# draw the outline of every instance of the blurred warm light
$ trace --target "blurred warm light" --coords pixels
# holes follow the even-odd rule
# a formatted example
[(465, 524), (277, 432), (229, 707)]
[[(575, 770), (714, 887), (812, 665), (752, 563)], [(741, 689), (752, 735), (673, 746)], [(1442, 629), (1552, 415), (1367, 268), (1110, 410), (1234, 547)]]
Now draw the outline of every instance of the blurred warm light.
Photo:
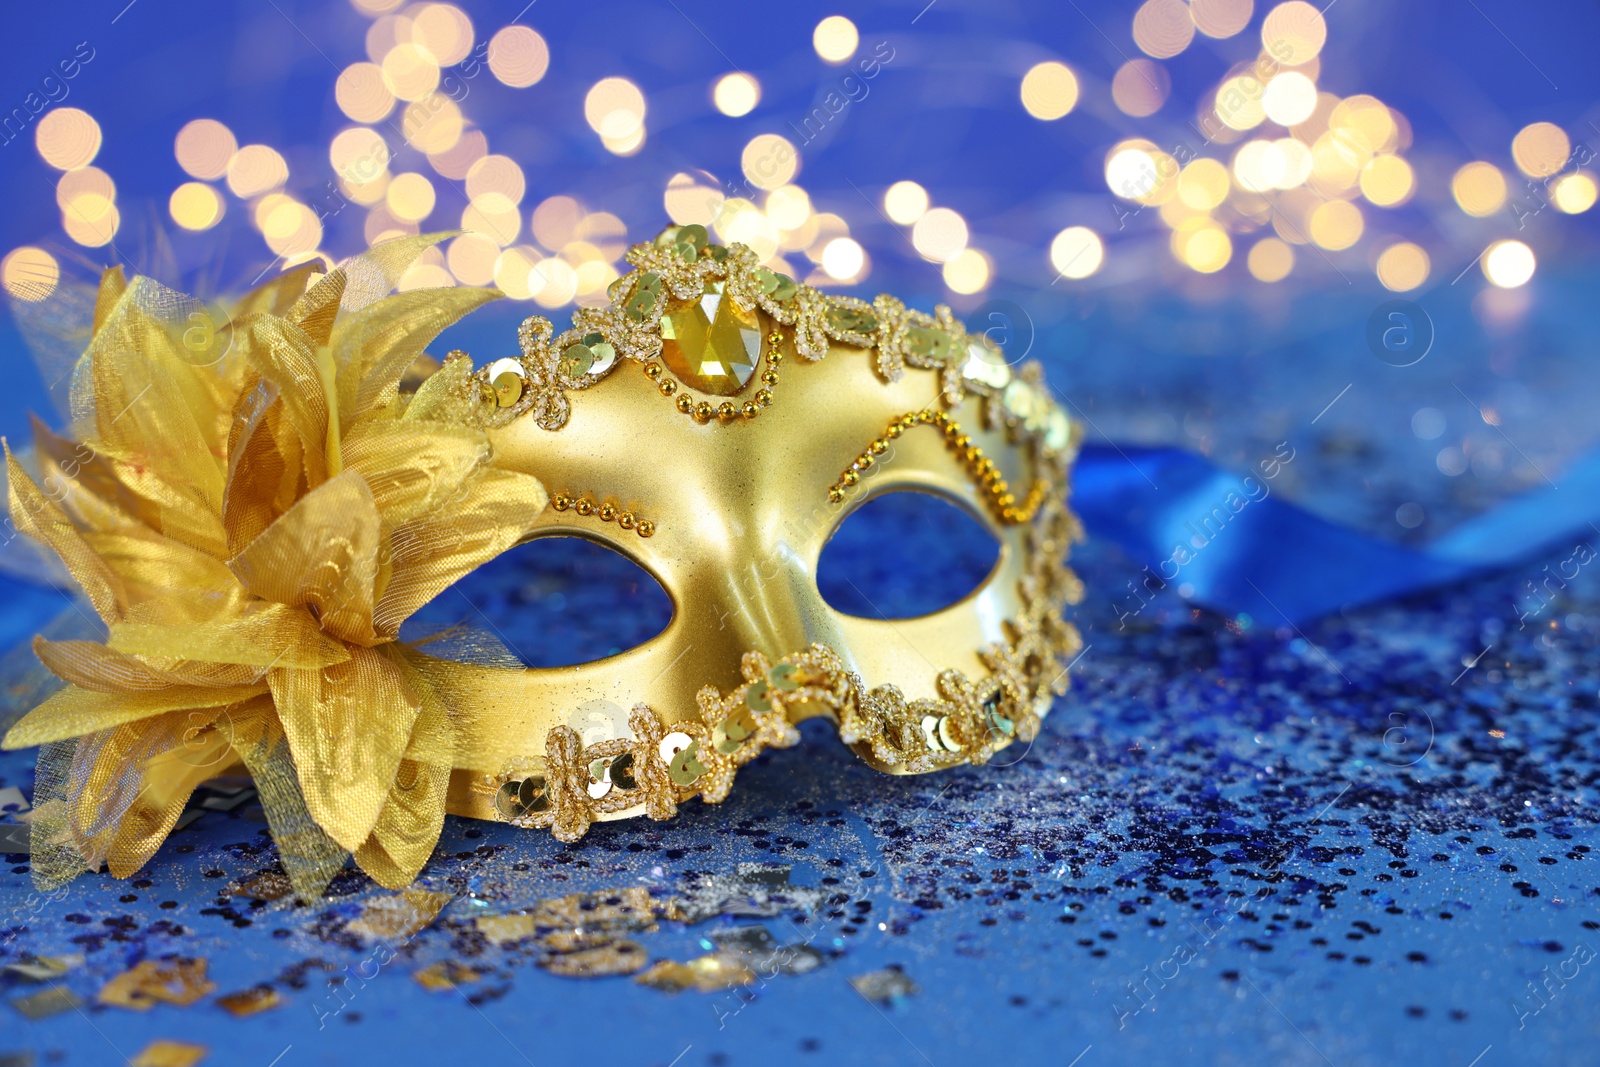
[(110, 243), (120, 228), (120, 213), (112, 201), (96, 194), (86, 194), (71, 201), (62, 211), (62, 226), (70, 239), (85, 247), (100, 247)]
[(1144, 58), (1137, 58), (1125, 62), (1114, 75), (1112, 85), (1113, 102), (1123, 113), (1136, 117), (1144, 117), (1155, 113), (1166, 101), (1170, 88), (1170, 79), (1163, 65)]
[(756, 107), (760, 99), (760, 83), (751, 75), (741, 72), (726, 74), (716, 82), (713, 89), (713, 102), (720, 112), (731, 117), (739, 117), (747, 114)]
[(204, 118), (190, 121), (177, 134), (174, 144), (175, 157), (181, 168), (191, 177), (206, 181), (218, 180), (226, 173), (229, 163), (238, 148), (235, 137), (228, 127), (219, 121)]
[(464, 285), (487, 286), (493, 282), (496, 264), (500, 255), (500, 248), (493, 240), (480, 234), (464, 233), (451, 241), (448, 247), (446, 258), (448, 268), (454, 277)]
[(35, 139), (37, 150), (46, 163), (59, 170), (69, 171), (86, 166), (93, 161), (101, 146), (102, 134), (99, 124), (88, 113), (76, 108), (57, 107), (44, 115), (36, 124)]
[(1375, 272), (1381, 284), (1391, 291), (1404, 292), (1414, 290), (1427, 280), (1431, 264), (1427, 253), (1418, 245), (1408, 242), (1399, 242), (1385, 249), (1380, 255), (1375, 266)]
[(1218, 89), (1216, 96), (1215, 115), (1224, 125), (1234, 130), (1245, 131), (1260, 125), (1266, 116), (1262, 101), (1264, 94), (1253, 75), (1228, 78)]
[(1586, 211), (1596, 203), (1597, 195), (1596, 181), (1586, 172), (1578, 172), (1558, 178), (1551, 190), (1552, 201), (1559, 211), (1569, 214), (1578, 214)]
[(1133, 38), (1138, 47), (1148, 55), (1158, 59), (1171, 58), (1185, 50), (1193, 38), (1195, 26), (1187, 5), (1181, 0), (1146, 0), (1135, 13), (1132, 28)]
[(1290, 245), (1275, 237), (1266, 237), (1254, 244), (1247, 257), (1247, 266), (1252, 276), (1263, 282), (1272, 283), (1280, 281), (1291, 273), (1294, 263), (1294, 251)]
[(1536, 122), (1525, 127), (1517, 133), (1512, 142), (1512, 156), (1518, 167), (1528, 176), (1534, 178), (1545, 178), (1561, 169), (1568, 159), (1571, 149), (1570, 141), (1567, 135), (1560, 127), (1548, 122)]
[(1409, 164), (1399, 156), (1387, 155), (1375, 158), (1364, 167), (1360, 176), (1360, 189), (1367, 200), (1377, 206), (1388, 207), (1396, 206), (1408, 200), (1413, 192), (1415, 183), (1413, 171)]
[(521, 216), (518, 208), (502, 196), (487, 196), (470, 203), (462, 212), (461, 230), (484, 235), (503, 247), (511, 245), (521, 232)]
[(1061, 62), (1048, 61), (1035, 64), (1022, 78), (1020, 92), (1022, 104), (1029, 115), (1042, 120), (1056, 120), (1070, 113), (1077, 104), (1080, 90), (1077, 78), (1071, 69)]
[(1086, 278), (1097, 272), (1103, 263), (1105, 254), (1104, 244), (1098, 234), (1084, 226), (1072, 226), (1060, 231), (1052, 241), (1049, 254), (1052, 265), (1060, 276), (1075, 280)]
[(1327, 195), (1338, 195), (1354, 188), (1359, 183), (1360, 169), (1369, 157), (1365, 154), (1352, 151), (1345, 131), (1325, 133), (1311, 146), (1313, 168), (1310, 183), (1316, 190)]
[(663, 196), (663, 204), (669, 219), (680, 225), (694, 224), (709, 225), (724, 201), (724, 195), (708, 174), (704, 183), (691, 174), (681, 172), (674, 175), (669, 181)]
[(364, 40), (365, 50), (370, 60), (380, 64), (385, 56), (399, 44), (408, 42), (410, 38), (410, 20), (400, 15), (386, 15), (377, 19), (368, 28)]
[(369, 182), (353, 182), (340, 179), (338, 185), (340, 192), (350, 200), (363, 206), (370, 207), (384, 200), (392, 175), (385, 171)]
[(369, 123), (383, 120), (395, 106), (395, 97), (386, 84), (381, 67), (369, 62), (358, 62), (347, 67), (335, 81), (335, 100), (345, 115), (355, 121)]
[(935, 207), (924, 213), (913, 226), (912, 242), (918, 253), (929, 260), (942, 263), (950, 260), (966, 247), (969, 236), (967, 223), (961, 215), (952, 209), (943, 207)]
[(1252, 192), (1263, 192), (1281, 187), (1288, 179), (1288, 160), (1276, 142), (1257, 139), (1247, 142), (1239, 148), (1234, 157), (1233, 168), (1234, 177), (1240, 188)]
[(361, 13), (370, 17), (374, 17), (391, 11), (400, 6), (405, 0), (351, 0), (352, 5)]
[(991, 267), (987, 256), (975, 249), (967, 248), (943, 265), (942, 274), (946, 287), (958, 294), (969, 295), (982, 291), (990, 283)]
[(286, 162), (276, 150), (262, 143), (243, 146), (232, 158), (227, 169), (227, 185), (234, 195), (242, 199), (249, 199), (280, 187), (287, 181), (289, 174)]
[(1150, 149), (1144, 148), (1144, 143), (1124, 142), (1123, 146), (1115, 147), (1106, 162), (1105, 175), (1108, 188), (1117, 196), (1132, 200), (1145, 200), (1162, 184), (1156, 161)]
[(516, 88), (524, 88), (534, 85), (544, 77), (549, 65), (549, 50), (544, 38), (533, 29), (520, 25), (510, 25), (497, 32), (490, 40), (488, 51), (488, 65), (494, 76), (505, 85)]
[(1208, 211), (1217, 207), (1226, 199), (1229, 189), (1229, 177), (1227, 169), (1219, 161), (1209, 158), (1197, 158), (1183, 168), (1178, 177), (1178, 197), (1184, 205), (1197, 211)]
[(408, 101), (417, 101), (434, 92), (438, 87), (441, 67), (428, 50), (416, 44), (402, 43), (393, 48), (382, 58), (381, 69), (384, 84), (395, 97)]
[(1326, 23), (1320, 10), (1304, 0), (1289, 0), (1274, 7), (1264, 19), (1261, 30), (1261, 40), (1268, 54), (1284, 66), (1299, 66), (1316, 57), (1325, 43), (1327, 31)]
[(853, 22), (844, 16), (836, 15), (825, 18), (818, 23), (813, 33), (813, 44), (818, 55), (827, 62), (836, 64), (845, 62), (854, 54), (859, 44), (859, 34)]
[(622, 140), (637, 132), (642, 126), (646, 111), (645, 99), (638, 87), (626, 79), (618, 77), (607, 77), (595, 83), (585, 97), (585, 115), (589, 124), (603, 139)]
[(532, 235), (546, 248), (553, 250), (562, 248), (576, 238), (577, 229), (584, 213), (579, 202), (570, 196), (558, 195), (543, 200), (533, 211), (530, 219)]
[(772, 191), (766, 199), (765, 209), (768, 216), (779, 229), (793, 231), (803, 226), (812, 213), (812, 205), (808, 194), (800, 186), (788, 185)]
[(1282, 159), (1284, 168), (1283, 176), (1279, 183), (1280, 189), (1291, 189), (1304, 184), (1312, 175), (1314, 168), (1314, 159), (1310, 148), (1303, 142), (1293, 137), (1284, 137), (1272, 142)]
[(1464, 212), (1475, 217), (1486, 217), (1499, 210), (1504, 205), (1507, 195), (1507, 186), (1504, 176), (1493, 164), (1478, 161), (1466, 164), (1457, 171), (1452, 180), (1452, 192), (1457, 203)]
[(411, 28), (412, 40), (426, 50), (441, 68), (461, 63), (471, 53), (475, 38), (474, 29), (470, 19), (460, 8), (448, 3), (429, 3), (413, 16)]
[(1253, 13), (1253, 0), (1191, 0), (1190, 13), (1200, 33), (1215, 38), (1227, 38), (1239, 33), (1247, 26)]
[(578, 303), (590, 306), (605, 306), (609, 300), (607, 292), (608, 287), (618, 276), (616, 270), (609, 264), (599, 259), (582, 262), (576, 269)]
[(860, 244), (848, 237), (840, 237), (832, 240), (823, 249), (821, 265), (824, 271), (835, 280), (844, 281), (852, 281), (858, 278), (865, 265), (865, 254)]
[(56, 186), (56, 199), (59, 207), (64, 208), (74, 200), (87, 195), (96, 195), (103, 198), (108, 202), (114, 202), (116, 195), (116, 184), (105, 171), (92, 165), (64, 173)]
[(915, 181), (903, 180), (891, 185), (885, 193), (883, 204), (885, 212), (892, 221), (900, 225), (912, 225), (928, 210), (930, 201), (926, 190)]
[(1267, 118), (1281, 126), (1288, 127), (1299, 124), (1311, 116), (1316, 107), (1318, 96), (1314, 82), (1303, 73), (1296, 71), (1285, 71), (1274, 76), (1267, 84), (1263, 95), (1262, 106)]
[(791, 182), (799, 171), (799, 154), (792, 144), (781, 136), (771, 133), (756, 135), (746, 146), (741, 156), (742, 171), (751, 184), (763, 190), (772, 190)]
[(401, 113), (401, 129), (409, 145), (426, 154), (435, 154), (447, 151), (459, 141), (464, 131), (465, 121), (460, 109), (454, 101), (435, 93), (426, 99), (408, 104)]
[(29, 302), (41, 302), (53, 293), (59, 282), (60, 272), (57, 260), (48, 252), (37, 247), (25, 246), (9, 252), (0, 263), (0, 286), (12, 297)]
[(433, 212), (436, 200), (435, 190), (426, 177), (419, 173), (404, 173), (396, 176), (387, 187), (385, 201), (389, 210), (396, 218), (408, 222), (420, 222)]
[(442, 151), (429, 153), (429, 161), (434, 170), (442, 176), (457, 181), (464, 180), (473, 165), (487, 154), (487, 139), (481, 130), (465, 130), (454, 145)]
[(805, 246), (805, 254), (814, 263), (820, 263), (822, 254), (827, 244), (834, 238), (849, 235), (849, 225), (838, 215), (826, 212), (819, 212), (812, 217), (812, 221), (815, 225), (815, 234), (811, 243)]
[(558, 258), (551, 258), (537, 262), (529, 273), (529, 283), (533, 288), (533, 298), (542, 305), (549, 308), (560, 307), (571, 302), (576, 295), (578, 284), (577, 272), (571, 265)]
[(332, 167), (345, 181), (356, 184), (364, 184), (376, 180), (387, 171), (391, 154), (385, 139), (373, 129), (362, 127), (353, 127), (340, 132), (330, 142), (329, 159)]
[(1536, 270), (1536, 258), (1529, 246), (1517, 240), (1501, 240), (1490, 245), (1482, 259), (1482, 270), (1489, 281), (1495, 286), (1508, 289), (1520, 287), (1530, 280)]
[(601, 211), (586, 214), (580, 221), (575, 232), (577, 239), (588, 243), (604, 261), (614, 261), (622, 258), (628, 246), (627, 228), (620, 218), (608, 212)]
[(376, 245), (395, 238), (418, 234), (419, 230), (415, 224), (406, 223), (394, 218), (385, 205), (380, 204), (369, 211), (364, 222), (363, 232), (368, 245)]
[(614, 138), (602, 134), (601, 141), (603, 146), (614, 155), (626, 157), (636, 154), (642, 147), (646, 138), (646, 127), (641, 124), (626, 136)]
[(1355, 244), (1364, 230), (1364, 219), (1358, 207), (1346, 201), (1332, 200), (1318, 206), (1311, 214), (1309, 225), (1310, 238), (1321, 248), (1332, 251), (1344, 250)]
[(745, 244), (764, 262), (776, 255), (779, 247), (779, 235), (776, 227), (767, 216), (747, 200), (735, 198), (726, 202), (716, 221), (717, 233), (729, 244), (736, 242)]
[(201, 231), (211, 228), (223, 217), (224, 207), (222, 199), (212, 187), (198, 182), (186, 182), (175, 189), (169, 200), (169, 212), (174, 222), (184, 230)]
[(521, 204), (526, 186), (524, 173), (519, 165), (509, 157), (491, 154), (478, 159), (467, 171), (465, 186), (469, 200), (475, 201), (484, 196), (495, 195), (503, 197), (509, 205)]
[(1172, 254), (1182, 263), (1199, 273), (1215, 273), (1225, 267), (1232, 257), (1232, 243), (1227, 231), (1215, 222), (1202, 215), (1183, 221), (1173, 232), (1170, 243)]
[[(532, 298), (536, 289), (542, 289), (546, 284), (549, 271), (541, 271), (537, 278), (532, 275), (534, 268), (543, 262), (534, 250), (519, 246), (506, 249), (497, 255), (492, 272), (494, 284), (510, 298), (524, 300)], [(574, 277), (573, 292), (576, 287)]]
[(262, 233), (264, 241), (274, 252), (285, 255), (314, 251), (322, 241), (322, 225), (314, 213), (306, 206), (284, 196), (262, 222)]
[(419, 289), (434, 289), (454, 286), (455, 281), (451, 274), (443, 267), (433, 264), (419, 262), (408, 268), (401, 276), (396, 285), (397, 290), (404, 291)]
[(1359, 94), (1340, 101), (1329, 115), (1329, 131), (1335, 134), (1335, 140), (1357, 165), (1363, 165), (1371, 156), (1396, 150), (1399, 146), (1399, 130), (1393, 111), (1376, 98), (1366, 94)]

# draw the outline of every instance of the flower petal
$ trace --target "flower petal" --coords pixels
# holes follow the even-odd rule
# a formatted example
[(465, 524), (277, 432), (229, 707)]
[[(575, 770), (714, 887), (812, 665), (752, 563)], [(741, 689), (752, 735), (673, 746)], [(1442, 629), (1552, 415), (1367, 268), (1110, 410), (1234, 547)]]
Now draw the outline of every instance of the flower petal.
[(103, 620), (110, 622), (120, 618), (127, 608), (127, 592), (121, 579), (87, 543), (62, 510), (44, 495), (11, 453), (8, 443), (0, 439), (6, 457), (11, 518), (17, 528), (41, 541), (55, 552), (84, 591), (95, 610)]
[(70, 686), (57, 692), (24, 717), (7, 732), (0, 747), (14, 749), (67, 739), (119, 727), (171, 711), (214, 707), (233, 703), (261, 694), (268, 687), (259, 685), (225, 687), (175, 686), (156, 691), (107, 693)]
[(321, 670), (272, 669), (268, 680), (293, 757), (308, 810), (325, 832), (348, 852), (358, 849), (370, 836), (389, 794), (420, 709), (420, 700), (407, 685), (400, 669), (379, 650), (353, 646), (350, 661)]

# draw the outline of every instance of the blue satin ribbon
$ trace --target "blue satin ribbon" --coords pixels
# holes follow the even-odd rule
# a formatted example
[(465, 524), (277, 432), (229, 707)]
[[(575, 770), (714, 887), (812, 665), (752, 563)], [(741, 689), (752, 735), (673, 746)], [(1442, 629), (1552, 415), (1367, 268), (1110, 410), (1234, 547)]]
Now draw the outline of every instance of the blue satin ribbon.
[(1112, 598), (1120, 613), (1137, 613), (1147, 599), (1171, 585), (1191, 600), (1227, 614), (1246, 613), (1263, 625), (1298, 624), (1347, 608), (1420, 591), (1506, 568), (1564, 542), (1600, 540), (1600, 451), (1591, 454), (1563, 473), (1560, 482), (1527, 493), (1467, 522), (1420, 550), (1396, 544), (1329, 521), (1285, 501), (1263, 488), (1267, 483), (1222, 470), (1201, 456), (1173, 448), (1088, 444), (1082, 449), (1074, 477), (1073, 505), (1091, 537), (1107, 538), (1127, 551), (1144, 568), (1123, 587), (1095, 592)]

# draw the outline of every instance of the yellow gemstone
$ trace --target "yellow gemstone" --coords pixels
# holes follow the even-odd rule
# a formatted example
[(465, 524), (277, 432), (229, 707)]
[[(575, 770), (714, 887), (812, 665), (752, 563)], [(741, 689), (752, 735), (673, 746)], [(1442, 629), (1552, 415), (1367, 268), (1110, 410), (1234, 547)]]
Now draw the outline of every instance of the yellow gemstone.
[(662, 359), (683, 384), (703, 393), (721, 396), (737, 395), (747, 384), (755, 372), (761, 348), (761, 327), (754, 312), (740, 309), (734, 301), (722, 294), (720, 283), (710, 283), (700, 299), (661, 317)]

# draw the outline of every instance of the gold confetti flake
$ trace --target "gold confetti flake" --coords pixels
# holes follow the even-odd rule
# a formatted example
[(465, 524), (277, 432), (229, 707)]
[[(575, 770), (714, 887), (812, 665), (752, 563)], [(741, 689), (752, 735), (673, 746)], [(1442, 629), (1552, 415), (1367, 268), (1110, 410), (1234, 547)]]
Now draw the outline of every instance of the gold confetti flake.
[(268, 986), (260, 986), (217, 998), (216, 1004), (237, 1018), (247, 1017), (280, 1005), (282, 1001), (276, 990)]
[(361, 916), (351, 922), (347, 928), (352, 932), (371, 941), (396, 941), (411, 937), (432, 923), (454, 894), (449, 892), (437, 892), (420, 889), (407, 889), (395, 895), (380, 897), (367, 902)]
[(35, 982), (42, 982), (56, 979), (83, 963), (84, 958), (81, 954), (55, 957), (38, 957), (5, 965), (4, 972)]
[(39, 1020), (81, 1007), (82, 1001), (67, 988), (59, 985), (37, 993), (12, 1000), (11, 1004), (17, 1011), (30, 1020)]
[(101, 990), (98, 998), (101, 1003), (139, 1011), (148, 1011), (157, 1001), (187, 1007), (217, 989), (216, 984), (206, 979), (207, 962), (203, 959), (179, 959), (175, 960), (146, 960), (110, 980)]
[(634, 974), (643, 969), (649, 960), (644, 948), (635, 942), (619, 939), (604, 941), (596, 946), (565, 953), (556, 952), (540, 959), (537, 965), (553, 974), (563, 977), (604, 977)]
[(478, 972), (454, 961), (442, 961), (423, 968), (413, 973), (412, 978), (427, 991), (436, 992), (453, 990), (458, 986), (479, 981), (481, 976)]
[(506, 914), (502, 915), (477, 917), (475, 924), (478, 930), (491, 941), (502, 943), (510, 942), (531, 936), (537, 931), (532, 914)]
[(170, 1040), (157, 1040), (150, 1043), (146, 1048), (130, 1061), (130, 1067), (193, 1067), (205, 1059), (210, 1050), (205, 1046)]
[(851, 984), (861, 996), (870, 1001), (886, 1005), (919, 993), (920, 987), (895, 966), (858, 975), (849, 979)]
[(636, 977), (635, 982), (668, 992), (681, 992), (691, 990), (704, 993), (721, 991), (747, 986), (755, 982), (756, 976), (745, 961), (737, 955), (718, 952), (683, 962), (666, 960), (658, 962)]

